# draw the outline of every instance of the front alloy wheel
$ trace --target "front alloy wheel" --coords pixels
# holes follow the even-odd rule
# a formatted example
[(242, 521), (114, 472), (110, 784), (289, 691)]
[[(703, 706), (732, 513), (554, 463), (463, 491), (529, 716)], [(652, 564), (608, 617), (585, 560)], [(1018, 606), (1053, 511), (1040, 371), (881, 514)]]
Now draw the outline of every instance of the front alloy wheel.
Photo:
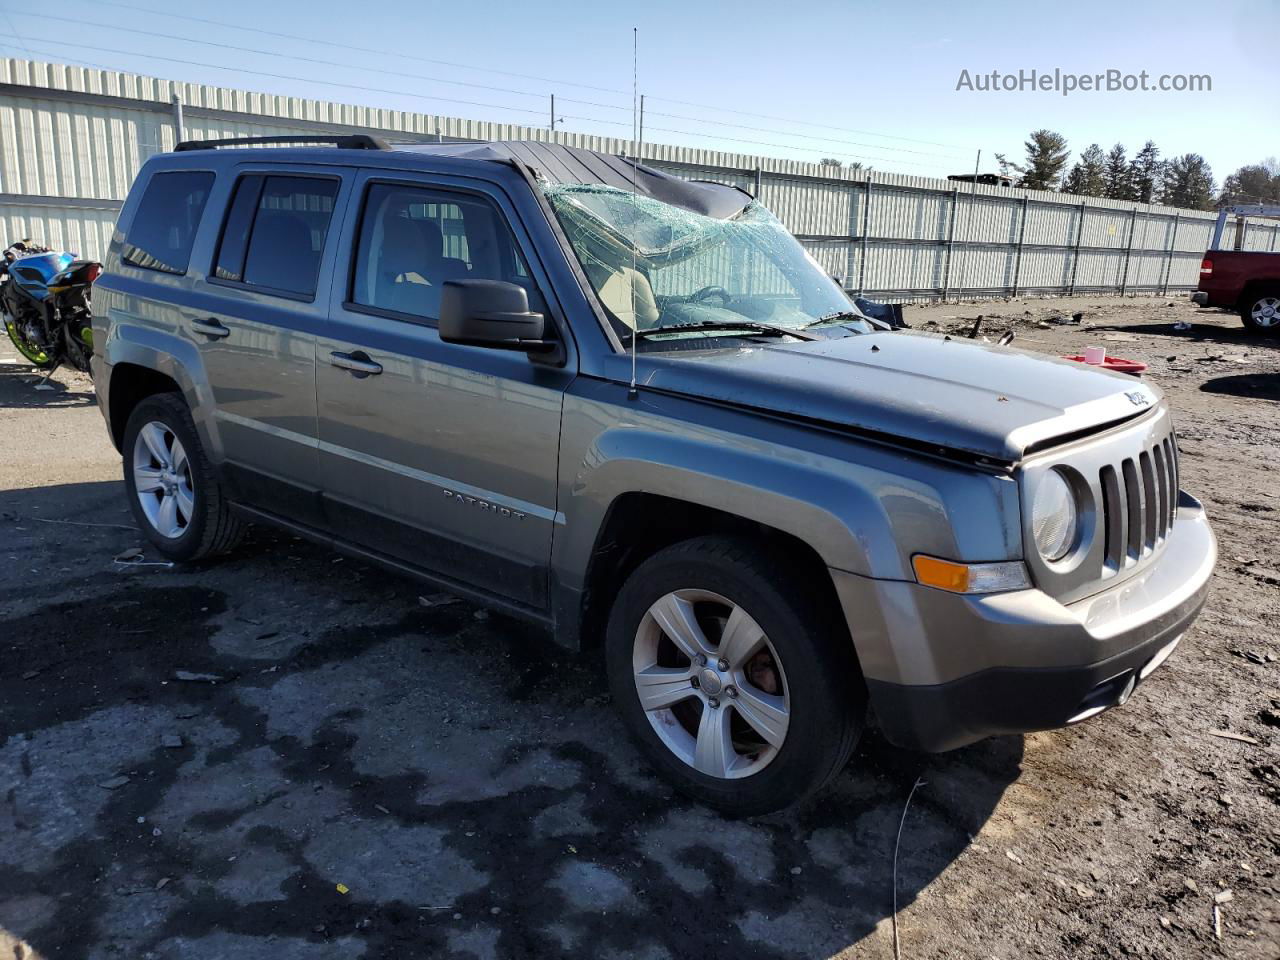
[(686, 589), (667, 593), (649, 608), (635, 637), (633, 664), (636, 690), (653, 730), (673, 754), (703, 775), (729, 779), (751, 776), (768, 766), (786, 741), (790, 720), (790, 697), (780, 659), (760, 626), (744, 608), (711, 591)]
[(614, 599), (606, 634), (606, 663), (611, 691), (624, 724), (653, 766), (683, 792), (726, 813), (739, 816), (767, 813), (794, 803), (820, 789), (840, 771), (854, 747), (866, 717), (866, 694), (851, 641), (825, 567), (798, 548), (737, 536), (701, 536), (659, 550), (630, 572)]

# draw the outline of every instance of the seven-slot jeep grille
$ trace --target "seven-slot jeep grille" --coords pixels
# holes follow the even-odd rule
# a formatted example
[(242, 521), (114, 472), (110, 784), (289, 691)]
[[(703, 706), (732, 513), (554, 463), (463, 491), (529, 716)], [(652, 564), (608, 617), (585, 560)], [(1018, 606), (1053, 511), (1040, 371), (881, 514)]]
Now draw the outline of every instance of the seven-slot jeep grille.
[(1178, 491), (1178, 471), (1176, 439), (1171, 431), (1133, 457), (1125, 457), (1117, 463), (1104, 465), (1099, 472), (1099, 485), (1102, 495), (1100, 522), (1104, 538), (1104, 576), (1133, 565), (1162, 545), (1176, 518)]
[[(1023, 501), (1024, 559), (1037, 586), (1061, 602), (1071, 603), (1107, 589), (1113, 582), (1137, 575), (1159, 558), (1174, 529), (1179, 491), (1178, 456), (1171, 417), (1163, 402), (1157, 408), (1117, 428), (1045, 451), (1023, 466)], [(1036, 550), (1029, 508), (1039, 484), (1048, 471), (1058, 471), (1071, 482), (1078, 499), (1081, 521), (1077, 546), (1060, 561), (1048, 561)]]

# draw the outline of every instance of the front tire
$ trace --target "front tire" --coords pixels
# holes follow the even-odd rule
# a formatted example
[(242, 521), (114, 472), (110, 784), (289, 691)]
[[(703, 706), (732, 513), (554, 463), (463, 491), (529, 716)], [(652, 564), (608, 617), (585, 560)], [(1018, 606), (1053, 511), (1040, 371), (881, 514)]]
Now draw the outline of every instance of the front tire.
[(652, 764), (681, 791), (732, 816), (750, 816), (782, 809), (818, 791), (844, 767), (865, 721), (866, 695), (842, 616), (817, 585), (745, 539), (711, 536), (685, 541), (654, 554), (630, 575), (615, 600), (606, 634), (606, 658), (610, 687), (626, 727)]
[(187, 405), (179, 394), (167, 393), (147, 397), (130, 413), (122, 443), (125, 487), (134, 518), (156, 550), (169, 560), (181, 562), (193, 561), (232, 549), (243, 535), (243, 523), (232, 513), (214, 468), (205, 455)]
[(1255, 291), (1246, 296), (1241, 303), (1240, 314), (1246, 328), (1255, 333), (1275, 335), (1280, 334), (1280, 287), (1271, 287)]

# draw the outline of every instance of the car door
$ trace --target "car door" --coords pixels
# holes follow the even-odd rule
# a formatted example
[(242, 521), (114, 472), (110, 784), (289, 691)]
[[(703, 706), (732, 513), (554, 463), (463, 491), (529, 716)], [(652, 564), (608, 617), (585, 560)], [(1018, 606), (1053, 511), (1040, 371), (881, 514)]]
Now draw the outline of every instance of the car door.
[(451, 279), (490, 279), (521, 283), (529, 293), (531, 309), (546, 311), (548, 284), (509, 200), (500, 188), (479, 180), (392, 176), (366, 170), (356, 181), (353, 205), (359, 208), (343, 238), (351, 266), (344, 291), (335, 291), (327, 329), (316, 343), (320, 468), (326, 518), (338, 535), (456, 582), (538, 610), (546, 605), (552, 533), (562, 519), (557, 507), (557, 459), (562, 400), (574, 365), (549, 366), (519, 353), (442, 342), (436, 329), (441, 285)]
[(214, 419), (221, 447), (223, 469), (238, 498), (252, 506), (301, 521), (320, 522), (316, 412), (315, 331), (327, 313), (331, 271), (338, 231), (334, 221), (355, 171), (329, 167), (285, 166), (242, 166), (236, 173), (211, 265), (202, 285), (204, 296), (184, 311), (200, 352), (214, 401)]

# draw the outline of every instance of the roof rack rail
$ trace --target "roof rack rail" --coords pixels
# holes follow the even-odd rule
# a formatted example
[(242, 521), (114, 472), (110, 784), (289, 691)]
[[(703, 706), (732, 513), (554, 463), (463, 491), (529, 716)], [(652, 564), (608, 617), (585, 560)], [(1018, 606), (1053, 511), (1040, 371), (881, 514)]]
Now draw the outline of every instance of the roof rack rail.
[(248, 146), (270, 144), (333, 144), (336, 148), (347, 149), (388, 150), (393, 149), (388, 143), (380, 138), (365, 134), (337, 135), (318, 134), (313, 135), (258, 136), (204, 140), (189, 140), (180, 142), (174, 147), (175, 152), (180, 152), (237, 146)]

